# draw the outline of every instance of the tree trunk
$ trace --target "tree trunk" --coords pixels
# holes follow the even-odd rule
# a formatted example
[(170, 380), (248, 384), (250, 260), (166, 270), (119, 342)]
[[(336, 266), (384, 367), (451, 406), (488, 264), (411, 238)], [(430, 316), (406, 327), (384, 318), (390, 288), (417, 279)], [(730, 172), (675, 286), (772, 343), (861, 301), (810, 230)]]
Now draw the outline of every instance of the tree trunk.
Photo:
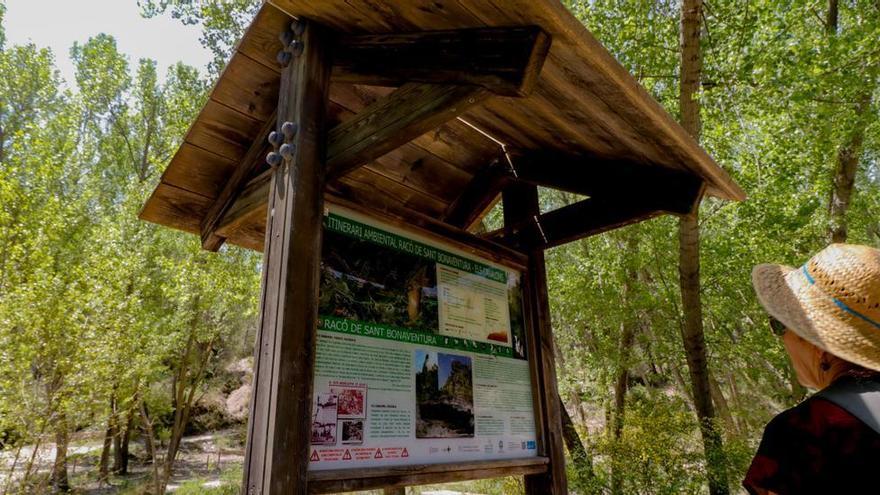
[[(832, 188), (829, 206), (829, 229), (828, 236), (831, 243), (841, 243), (846, 242), (848, 235), (847, 212), (851, 203), (865, 135), (865, 131), (872, 116), (871, 112), (872, 94), (875, 88), (875, 75), (869, 70), (870, 77), (866, 77), (865, 85), (855, 104), (855, 123), (845, 142), (838, 149), (836, 156), (835, 172), (832, 178)], [(833, 37), (837, 35), (839, 30), (838, 20), (839, 12), (838, 0), (829, 0), (826, 25), (828, 37)]]
[(723, 420), (729, 432), (737, 433), (737, 426), (730, 411), (727, 400), (724, 396), (720, 385), (715, 377), (710, 370), (709, 377), (710, 390), (714, 406), (717, 410), (719, 415)]
[[(633, 344), (635, 332), (635, 323), (627, 322), (622, 325), (619, 352), (619, 361), (614, 393), (614, 407), (612, 433), (615, 442), (619, 442), (623, 432), (626, 401), (626, 395), (628, 390), (630, 350)], [(622, 494), (622, 475), (619, 471), (617, 462), (613, 462), (611, 469), (611, 494)]]
[(53, 465), (50, 481), (54, 491), (58, 493), (70, 491), (70, 487), (67, 470), (67, 454), (69, 439), (69, 433), (66, 418), (64, 414), (59, 414), (57, 418), (55, 435), (56, 449), (55, 459)]
[(113, 414), (112, 411), (108, 419), (108, 424), (104, 438), (102, 450), (99, 462), (99, 470), (98, 481), (100, 485), (108, 481), (109, 477), (109, 457), (114, 433), (113, 420)]
[[(835, 171), (832, 181), (832, 189), (829, 208), (829, 238), (831, 242), (836, 243), (846, 242), (848, 234), (847, 220), (846, 216), (850, 205), (857, 175), (868, 119), (871, 107), (871, 92), (862, 94), (856, 106), (856, 119), (855, 127), (844, 144), (837, 150)], [(873, 85), (867, 86), (873, 91)]]
[[(191, 333), (185, 351), (176, 374), (174, 395), (176, 407), (171, 432), (161, 474), (161, 478), (157, 484), (160, 493), (163, 493), (173, 471), (173, 467), (192, 408), (194, 400), (210, 360), (214, 341), (212, 340), (206, 344), (201, 344), (196, 341), (195, 337), (198, 326), (198, 312), (196, 312), (192, 322)], [(199, 302), (195, 301), (194, 308), (198, 307)]]
[(565, 444), (576, 470), (577, 474), (587, 480), (593, 480), (595, 476), (593, 469), (592, 461), (586, 449), (583, 444), (574, 424), (561, 398), (558, 398), (562, 421), (562, 433)]
[(829, 35), (833, 35), (837, 33), (838, 27), (839, 11), (838, 0), (829, 0), (829, 6), (827, 14), (826, 25), (826, 30)]
[[(618, 352), (618, 359), (617, 374), (614, 393), (614, 408), (612, 432), (615, 443), (619, 441), (623, 432), (625, 414), (626, 396), (628, 389), (630, 358), (635, 336), (638, 316), (636, 310), (631, 310), (632, 315), (626, 318), (622, 324)], [(625, 275), (622, 298), (623, 306), (629, 309), (633, 302), (632, 294), (638, 281), (638, 274), (635, 268), (628, 265), (625, 269)], [(612, 462), (611, 471), (611, 494), (622, 494), (623, 479), (619, 469), (619, 462)], [(636, 251), (638, 244), (638, 240), (635, 235), (629, 234), (624, 243), (619, 244), (620, 249), (628, 254)]]
[(115, 453), (114, 466), (114, 473), (124, 475), (128, 473), (129, 449), (129, 445), (131, 429), (133, 425), (134, 415), (134, 408), (130, 407), (127, 413), (127, 418), (126, 423), (119, 436), (121, 437), (118, 447)]
[[(715, 495), (729, 493), (722, 439), (715, 423), (715, 413), (712, 402), (702, 316), (700, 293), (700, 236), (697, 207), (693, 213), (681, 217), (679, 227), (679, 264), (680, 286), (684, 319), (682, 337), (691, 379), (693, 397), (703, 442), (710, 494)], [(681, 13), (681, 78), (679, 98), (682, 126), (699, 142), (701, 129), (700, 104), (696, 97), (701, 82), (702, 62), (700, 46), (702, 10), (702, 0), (682, 0)]]
[(160, 489), (160, 483), (158, 466), (158, 462), (156, 458), (156, 448), (154, 442), (154, 433), (152, 425), (145, 402), (139, 397), (137, 401), (139, 405), (142, 426), (144, 430), (144, 436), (146, 448), (153, 472), (153, 478), (156, 494), (161, 494)]

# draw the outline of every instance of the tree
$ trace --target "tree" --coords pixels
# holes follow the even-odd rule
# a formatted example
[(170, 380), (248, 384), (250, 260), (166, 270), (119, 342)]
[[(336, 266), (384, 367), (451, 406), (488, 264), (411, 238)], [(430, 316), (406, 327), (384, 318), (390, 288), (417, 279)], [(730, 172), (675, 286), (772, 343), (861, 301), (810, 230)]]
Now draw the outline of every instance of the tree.
[[(703, 439), (710, 493), (715, 494), (728, 494), (728, 484), (721, 436), (715, 424), (715, 413), (711, 395), (709, 368), (703, 326), (702, 302), (700, 292), (700, 232), (698, 212), (681, 216), (679, 226), (679, 263), (680, 285), (684, 323), (682, 327), (682, 338), (690, 373), (693, 401), (700, 424), (700, 429)], [(700, 107), (697, 95), (701, 87), (702, 59), (700, 44), (702, 13), (702, 0), (681, 0), (681, 46), (680, 115), (683, 128), (696, 140), (700, 140)]]

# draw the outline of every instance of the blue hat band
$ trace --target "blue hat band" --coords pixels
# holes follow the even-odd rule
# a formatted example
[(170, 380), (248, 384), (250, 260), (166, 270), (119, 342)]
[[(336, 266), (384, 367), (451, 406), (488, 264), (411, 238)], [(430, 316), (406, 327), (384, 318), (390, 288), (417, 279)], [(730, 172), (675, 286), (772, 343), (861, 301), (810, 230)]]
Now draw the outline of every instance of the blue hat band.
[[(858, 318), (863, 320), (877, 328), (880, 329), (880, 323), (857, 311), (851, 308), (842, 301), (832, 296), (824, 294), (829, 298), (842, 310)], [(815, 281), (809, 272), (806, 265), (802, 265), (802, 271), (808, 281), (811, 285), (815, 285)]]

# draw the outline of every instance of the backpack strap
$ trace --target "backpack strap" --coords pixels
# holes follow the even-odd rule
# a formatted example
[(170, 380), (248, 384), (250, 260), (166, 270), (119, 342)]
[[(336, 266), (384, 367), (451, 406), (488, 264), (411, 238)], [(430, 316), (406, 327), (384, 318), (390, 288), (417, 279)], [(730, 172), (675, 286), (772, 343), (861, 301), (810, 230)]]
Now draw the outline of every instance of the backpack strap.
[(829, 401), (842, 408), (860, 420), (880, 435), (880, 382), (873, 380), (860, 380), (847, 377), (836, 381), (831, 385), (812, 396)]

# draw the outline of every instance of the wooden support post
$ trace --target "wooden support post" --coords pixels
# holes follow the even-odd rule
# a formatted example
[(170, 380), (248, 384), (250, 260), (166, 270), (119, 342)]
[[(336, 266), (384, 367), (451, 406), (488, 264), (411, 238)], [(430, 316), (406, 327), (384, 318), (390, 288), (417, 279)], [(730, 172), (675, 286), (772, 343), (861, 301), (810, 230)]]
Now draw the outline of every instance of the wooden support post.
[[(548, 471), (542, 473), (525, 476), (526, 493), (530, 495), (563, 495), (567, 493), (567, 482), (565, 468), (564, 441), (555, 367), (553, 339), (551, 325), (544, 253), (542, 248), (534, 247), (529, 250), (527, 280), (524, 295), (529, 314), (531, 337), (530, 358), (536, 371), (536, 380), (538, 405), (537, 410), (540, 439), (539, 454), (549, 457)], [(539, 214), (537, 186), (516, 182), (509, 185), (502, 193), (505, 225), (516, 225)]]
[(330, 69), (327, 34), (320, 25), (298, 21), (293, 33), (302, 33), (282, 51), (290, 56), (278, 56), (282, 67), (277, 116), (281, 133), (285, 122), (296, 123), (296, 133), (285, 132), (284, 143), (292, 147), (272, 174), (263, 267), (260, 327), (255, 348), (254, 382), (244, 467), (243, 494), (306, 494), (311, 418), (323, 212), (324, 162), (326, 139), (324, 120), (326, 113)]

